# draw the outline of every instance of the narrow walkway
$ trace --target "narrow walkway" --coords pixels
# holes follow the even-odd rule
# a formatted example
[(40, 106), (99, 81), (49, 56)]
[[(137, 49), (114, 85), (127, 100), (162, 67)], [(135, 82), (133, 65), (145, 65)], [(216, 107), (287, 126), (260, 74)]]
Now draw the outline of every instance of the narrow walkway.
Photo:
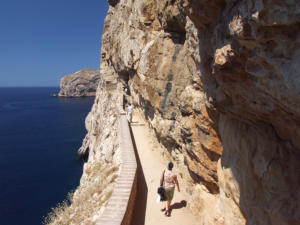
[[(135, 142), (135, 146), (137, 151), (138, 171), (138, 186), (137, 199), (133, 216), (132, 225), (161, 225), (159, 224), (168, 225), (195, 225), (199, 224), (194, 216), (190, 214), (186, 207), (186, 200), (182, 192), (178, 192), (176, 188), (172, 204), (172, 208), (171, 217), (166, 217), (161, 210), (164, 206), (164, 203), (156, 203), (157, 193), (157, 189), (159, 185), (160, 176), (167, 163), (163, 161), (162, 157), (159, 156), (159, 152), (155, 151), (149, 135), (149, 129), (145, 123), (137, 113), (135, 113), (131, 127)], [(174, 172), (178, 174), (176, 167), (174, 167)], [(184, 187), (180, 186), (183, 191)]]

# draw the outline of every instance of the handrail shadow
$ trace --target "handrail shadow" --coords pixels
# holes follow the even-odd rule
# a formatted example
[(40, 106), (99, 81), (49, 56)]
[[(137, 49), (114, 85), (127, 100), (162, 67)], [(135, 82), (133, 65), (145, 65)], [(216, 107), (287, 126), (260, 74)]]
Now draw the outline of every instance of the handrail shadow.
[(134, 206), (131, 225), (144, 225), (145, 223), (145, 218), (147, 201), (147, 197), (148, 189), (145, 178), (140, 159), (138, 154), (136, 145), (131, 126), (129, 126), (129, 128), (133, 144), (135, 154), (137, 163), (137, 190), (135, 204)]

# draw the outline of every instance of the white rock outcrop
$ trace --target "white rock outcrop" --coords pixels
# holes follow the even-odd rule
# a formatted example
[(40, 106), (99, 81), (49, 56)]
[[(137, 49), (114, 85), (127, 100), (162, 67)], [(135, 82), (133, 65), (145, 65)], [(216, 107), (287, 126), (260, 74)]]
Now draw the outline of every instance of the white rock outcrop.
[(94, 104), (91, 111), (86, 118), (86, 128), (88, 132), (78, 153), (86, 157), (86, 162), (83, 168), (83, 173), (79, 185), (70, 199), (71, 204), (68, 206), (65, 202), (57, 207), (52, 214), (49, 214), (47, 223), (48, 225), (69, 224), (95, 224), (96, 220), (101, 216), (108, 201), (113, 191), (115, 181), (119, 175), (121, 161), (121, 157), (118, 134), (119, 115), (116, 109), (116, 98), (115, 94), (107, 92), (103, 83), (98, 86)]
[(77, 72), (73, 74), (67, 75), (62, 78), (60, 84), (60, 91), (58, 95), (60, 97), (74, 97), (91, 96), (95, 96), (96, 91), (100, 80), (100, 74), (99, 70), (91, 69), (87, 68)]

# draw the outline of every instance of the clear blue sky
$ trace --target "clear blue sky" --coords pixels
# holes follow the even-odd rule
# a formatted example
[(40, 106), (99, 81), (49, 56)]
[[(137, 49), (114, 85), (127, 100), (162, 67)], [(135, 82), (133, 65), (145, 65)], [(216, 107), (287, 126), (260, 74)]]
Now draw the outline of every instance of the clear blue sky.
[(65, 75), (70, 74), (85, 68), (92, 68), (99, 69), (101, 42), (104, 21), (108, 8), (107, 0), (0, 0), (0, 87), (15, 86), (59, 86), (60, 78)]

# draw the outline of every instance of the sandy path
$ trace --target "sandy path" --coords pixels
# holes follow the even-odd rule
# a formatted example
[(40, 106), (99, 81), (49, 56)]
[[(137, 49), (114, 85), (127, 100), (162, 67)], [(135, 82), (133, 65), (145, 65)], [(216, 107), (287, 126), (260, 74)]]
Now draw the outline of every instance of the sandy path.
[[(137, 200), (134, 211), (133, 221), (132, 225), (158, 225), (162, 224), (167, 225), (192, 225), (199, 224), (193, 215), (192, 216), (184, 205), (185, 198), (182, 192), (178, 192), (176, 188), (172, 204), (172, 208), (171, 217), (166, 217), (161, 210), (164, 206), (164, 203), (156, 203), (157, 194), (157, 190), (159, 183), (160, 176), (166, 164), (159, 155), (158, 151), (154, 151), (154, 149), (147, 126), (141, 118), (140, 116), (135, 113), (131, 127), (133, 134), (137, 151), (138, 169), (138, 187)], [(174, 167), (174, 172), (178, 174), (178, 171)]]

